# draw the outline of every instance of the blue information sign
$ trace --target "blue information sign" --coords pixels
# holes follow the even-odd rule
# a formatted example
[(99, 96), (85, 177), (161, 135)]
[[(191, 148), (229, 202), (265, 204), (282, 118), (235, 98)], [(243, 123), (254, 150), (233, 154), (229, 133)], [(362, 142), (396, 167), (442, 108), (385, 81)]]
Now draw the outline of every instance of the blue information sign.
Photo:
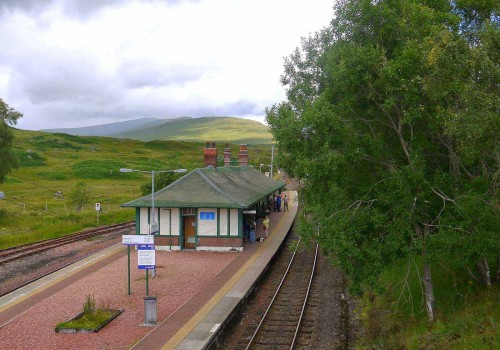
[(200, 212), (200, 220), (215, 220), (215, 212)]
[(139, 245), (137, 246), (138, 250), (138, 269), (154, 269), (155, 267), (155, 254), (154, 245)]

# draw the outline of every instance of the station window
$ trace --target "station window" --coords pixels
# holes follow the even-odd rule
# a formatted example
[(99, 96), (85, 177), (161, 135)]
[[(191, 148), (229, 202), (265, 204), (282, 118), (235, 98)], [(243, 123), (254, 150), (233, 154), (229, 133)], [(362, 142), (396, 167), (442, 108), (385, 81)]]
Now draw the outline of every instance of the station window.
[(192, 215), (196, 215), (196, 208), (182, 208), (182, 215), (185, 216)]

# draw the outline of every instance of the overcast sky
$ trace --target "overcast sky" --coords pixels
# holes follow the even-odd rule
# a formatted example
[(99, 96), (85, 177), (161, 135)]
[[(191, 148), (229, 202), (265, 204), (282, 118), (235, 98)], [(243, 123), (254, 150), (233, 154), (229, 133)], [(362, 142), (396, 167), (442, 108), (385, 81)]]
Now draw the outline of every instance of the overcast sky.
[(183, 116), (196, 117), (218, 115), (242, 117), (264, 120), (264, 109), (286, 98), (279, 79), (283, 69), (284, 58), (300, 45), (300, 38), (308, 36), (326, 26), (332, 18), (334, 0), (0, 0), (0, 97), (12, 107), (25, 115), (16, 126), (22, 129), (87, 126), (145, 117), (168, 118)]

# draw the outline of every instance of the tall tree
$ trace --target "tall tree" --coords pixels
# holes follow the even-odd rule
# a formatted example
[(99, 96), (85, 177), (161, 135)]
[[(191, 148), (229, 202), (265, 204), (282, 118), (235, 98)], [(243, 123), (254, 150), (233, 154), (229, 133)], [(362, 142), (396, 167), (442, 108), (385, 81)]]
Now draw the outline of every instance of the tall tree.
[[(332, 251), (333, 260), (350, 276), (353, 288), (360, 291), (368, 286), (377, 287), (377, 277), (385, 266), (404, 256), (420, 255), (423, 261), (421, 278), (425, 293), (425, 306), (429, 320), (433, 321), (435, 303), (430, 262), (439, 258), (464, 265), (493, 258), (499, 249), (495, 234), (499, 228), (495, 218), (498, 214), (499, 72), (499, 4), (484, 0), (480, 6), (471, 1), (367, 0), (346, 0), (337, 2), (335, 17), (328, 28), (303, 41), (301, 46), (285, 62), (285, 73), (281, 80), (287, 87), (288, 100), (267, 110), (267, 120), (281, 150), (283, 165), (290, 174), (304, 179), (302, 193), (309, 222), (303, 224), (305, 231), (315, 235), (325, 249)], [(486, 220), (478, 223), (476, 212), (481, 211)], [(475, 245), (464, 244), (465, 237)], [(452, 247), (459, 248), (456, 253), (450, 253)]]
[(18, 163), (15, 155), (12, 151), (12, 147), (14, 136), (10, 126), (15, 125), (18, 119), (22, 117), (22, 114), (16, 111), (12, 108), (0, 98), (0, 184), (4, 181), (6, 176), (12, 168), (17, 167)]

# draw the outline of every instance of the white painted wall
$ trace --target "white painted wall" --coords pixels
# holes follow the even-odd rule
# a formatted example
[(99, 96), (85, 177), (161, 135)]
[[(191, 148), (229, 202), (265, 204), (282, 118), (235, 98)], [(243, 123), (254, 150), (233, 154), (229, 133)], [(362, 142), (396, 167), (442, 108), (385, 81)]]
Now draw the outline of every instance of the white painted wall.
[(159, 234), (162, 235), (170, 235), (171, 233), (170, 220), (171, 213), (171, 209), (166, 208), (162, 208), (158, 211), (160, 211), (159, 224), (160, 222), (160, 229)]
[(180, 233), (180, 217), (179, 208), (172, 208), (171, 211), (171, 234), (173, 235), (177, 235), (177, 237)]
[(230, 212), (230, 235), (233, 236), (237, 236), (238, 234), (238, 209), (231, 209)]
[(139, 217), (140, 225), (140, 234), (147, 234), (149, 233), (149, 229), (148, 224), (149, 223), (148, 218), (148, 208), (140, 208), (140, 215), (139, 213), (140, 219)]
[[(209, 208), (198, 208), (198, 219), (197, 217), (198, 224), (198, 236), (217, 236), (217, 209)], [(212, 213), (214, 218), (213, 220), (203, 220), (201, 213)]]
[(224, 208), (221, 208), (220, 211), (220, 218), (219, 223), (220, 235), (223, 236), (227, 235), (227, 214), (228, 210)]
[[(160, 235), (180, 235), (180, 226), (179, 208), (155, 208), (156, 214), (156, 221), (160, 223)], [(209, 208), (200, 208), (198, 211), (198, 236), (217, 236), (217, 209)], [(139, 218), (140, 226), (140, 234), (149, 234), (148, 208), (140, 208)], [(238, 209), (230, 209), (230, 236), (238, 236)], [(220, 209), (219, 227), (221, 236), (227, 235), (228, 210), (224, 208)], [(201, 212), (213, 212), (215, 219), (213, 220), (201, 220), (200, 218)], [(152, 220), (152, 215), (150, 215), (150, 220)]]

